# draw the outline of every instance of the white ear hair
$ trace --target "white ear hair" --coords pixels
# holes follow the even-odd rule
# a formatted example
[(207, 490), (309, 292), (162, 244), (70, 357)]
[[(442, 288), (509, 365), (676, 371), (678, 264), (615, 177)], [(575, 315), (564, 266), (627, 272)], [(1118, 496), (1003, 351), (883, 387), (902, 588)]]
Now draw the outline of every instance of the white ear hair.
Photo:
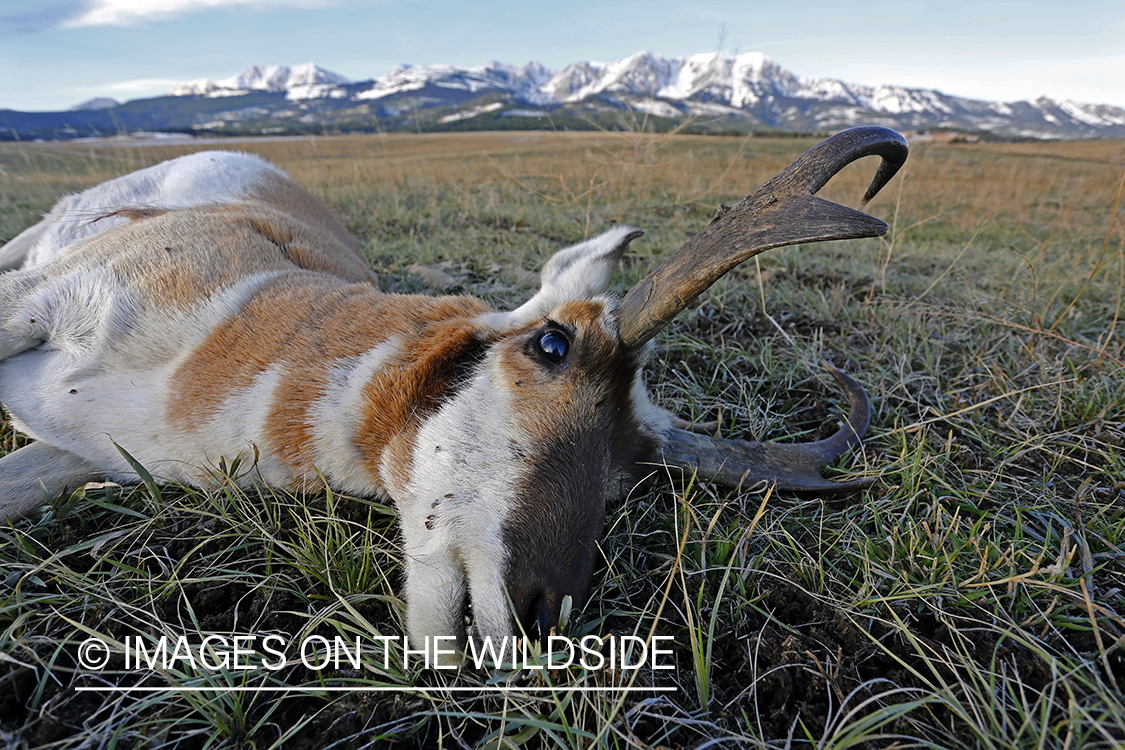
[(601, 294), (608, 286), (612, 273), (629, 243), (643, 234), (640, 230), (627, 226), (619, 226), (585, 241), (557, 252), (546, 262), (541, 275), (541, 288), (531, 299), (514, 311), (502, 315), (505, 326), (514, 328), (543, 317), (563, 302), (585, 299)]

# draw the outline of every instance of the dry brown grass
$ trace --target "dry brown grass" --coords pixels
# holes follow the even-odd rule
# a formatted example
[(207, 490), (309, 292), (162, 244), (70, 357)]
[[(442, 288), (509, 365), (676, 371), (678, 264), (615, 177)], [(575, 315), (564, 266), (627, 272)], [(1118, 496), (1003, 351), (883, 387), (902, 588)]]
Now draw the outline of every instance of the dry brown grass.
[[(90, 676), (73, 669), (75, 646), (92, 631), (107, 636), (198, 631), (193, 612), (213, 612), (212, 630), (244, 628), (239, 611), (319, 632), (401, 632), (395, 555), (392, 517), (364, 504), (165, 489), (162, 508), (142, 489), (50, 514), (1, 532), (0, 646), (16, 657), (0, 673), (0, 730), (13, 746), (93, 746), (112, 737), (133, 744), (227, 747), (261, 745), (364, 747), (368, 742), (527, 747), (745, 746), (1038, 748), (1121, 747), (1125, 737), (1125, 351), (1125, 221), (1117, 202), (1125, 168), (1120, 141), (922, 145), (870, 210), (893, 226), (885, 239), (773, 250), (721, 282), (662, 335), (651, 379), (658, 402), (694, 419), (722, 417), (732, 434), (801, 439), (824, 428), (841, 409), (818, 370), (822, 356), (846, 364), (871, 393), (875, 420), (863, 449), (843, 459), (840, 471), (877, 476), (876, 485), (854, 498), (826, 501), (661, 485), (614, 506), (604, 545), (607, 559), (581, 627), (602, 632), (655, 632), (675, 638), (678, 670), (643, 677), (678, 691), (659, 697), (528, 699), (423, 697), (410, 689), (430, 676), (368, 668), (360, 682), (394, 685), (398, 694), (194, 700), (172, 692), (133, 700), (74, 693)], [(529, 290), (499, 269), (540, 264), (556, 247), (619, 220), (645, 228), (623, 275), (633, 279), (705, 224), (718, 203), (738, 200), (814, 142), (800, 139), (749, 139), (586, 132), (356, 136), (155, 146), (106, 143), (0, 145), (0, 240), (7, 239), (49, 206), (54, 196), (193, 149), (219, 147), (259, 152), (337, 208), (390, 289), (418, 290), (409, 262), (440, 263), (462, 289), (504, 305), (518, 303)], [(854, 206), (874, 169), (861, 161), (829, 183), (822, 195)], [(226, 677), (110, 671), (101, 675), (120, 684), (226, 684)], [(276, 677), (287, 685), (316, 684), (316, 677), (295, 670)], [(581, 685), (603, 676), (563, 674), (560, 682)]]
[[(397, 134), (239, 140), (169, 145), (104, 142), (73, 144), (0, 144), (0, 200), (29, 185), (48, 185), (60, 192), (80, 188), (183, 153), (214, 147), (251, 151), (279, 164), (303, 185), (330, 198), (347, 192), (393, 190), (396, 185), (429, 185), (470, 191), (532, 191), (545, 200), (589, 211), (598, 203), (624, 204), (623, 220), (661, 206), (733, 200), (776, 172), (816, 140), (803, 138), (775, 139), (594, 132), (481, 133)], [(873, 208), (887, 214), (895, 203), (907, 209), (916, 220), (937, 217), (969, 232), (984, 218), (1057, 231), (1073, 231), (1078, 219), (1101, 218), (1112, 208), (1117, 182), (1125, 162), (1125, 140), (998, 144), (939, 144), (915, 146), (902, 180)], [(859, 163), (847, 169), (824, 189), (830, 199), (852, 202), (870, 175), (870, 167)]]

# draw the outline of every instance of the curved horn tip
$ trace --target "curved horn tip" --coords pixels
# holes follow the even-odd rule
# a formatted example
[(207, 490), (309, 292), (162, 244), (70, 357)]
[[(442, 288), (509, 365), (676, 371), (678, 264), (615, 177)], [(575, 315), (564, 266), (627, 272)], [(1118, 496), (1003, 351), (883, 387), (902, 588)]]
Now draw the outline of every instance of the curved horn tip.
[(821, 362), (822, 367), (838, 381), (842, 384), (845, 384), (852, 379), (845, 371), (835, 366), (832, 362), (827, 359), (822, 359)]
[(840, 368), (836, 367), (833, 363), (826, 359), (821, 359), (821, 366), (848, 392), (856, 391), (863, 393), (862, 387), (847, 372)]
[(849, 412), (849, 423), (853, 420), (857, 423), (850, 425), (856, 433), (857, 439), (863, 437), (869, 425), (870, 419), (870, 403), (863, 386), (842, 369), (836, 367), (827, 360), (822, 360), (822, 366), (831, 374), (838, 384), (847, 394), (852, 407)]
[(898, 172), (905, 163), (909, 154), (909, 143), (903, 135), (891, 129), (882, 127), (865, 128), (870, 132), (865, 140), (872, 149), (871, 153), (879, 155), (882, 160), (860, 203), (861, 208), (867, 205)]

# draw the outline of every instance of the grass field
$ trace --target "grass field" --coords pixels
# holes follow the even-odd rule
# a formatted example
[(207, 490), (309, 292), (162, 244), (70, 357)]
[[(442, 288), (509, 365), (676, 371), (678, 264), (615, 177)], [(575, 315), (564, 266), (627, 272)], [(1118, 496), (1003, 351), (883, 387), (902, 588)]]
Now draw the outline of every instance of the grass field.
[[(121, 646), (128, 639), (271, 633), (371, 639), (404, 634), (394, 510), (368, 499), (147, 486), (86, 488), (40, 515), (0, 529), (0, 741), (11, 747), (741, 747), (1111, 748), (1125, 745), (1125, 210), (1118, 203), (1125, 174), (1125, 142), (916, 145), (904, 171), (868, 209), (892, 226), (884, 239), (777, 249), (731, 273), (662, 335), (648, 381), (658, 403), (689, 419), (721, 419), (726, 435), (798, 441), (829, 432), (846, 406), (819, 364), (823, 358), (847, 367), (872, 396), (873, 425), (861, 450), (844, 457), (832, 473), (877, 478), (869, 491), (832, 499), (722, 491), (702, 481), (662, 476), (612, 505), (593, 593), (573, 633), (671, 636), (675, 669), (442, 673), (366, 651), (360, 667), (250, 671), (126, 666)], [(531, 294), (531, 271), (553, 250), (618, 221), (643, 228), (618, 282), (621, 291), (708, 222), (719, 202), (731, 204), (813, 144), (812, 140), (583, 133), (472, 133), (223, 142), (270, 158), (339, 212), (388, 289), (426, 292), (436, 268), (454, 288), (511, 308)], [(25, 143), (0, 145), (0, 242), (37, 220), (57, 196), (201, 146)], [(876, 165), (865, 159), (842, 172), (820, 195), (855, 206)], [(96, 673), (78, 665), (78, 645), (93, 635), (111, 644), (109, 665)], [(499, 686), (658, 687), (666, 692), (494, 691)], [(302, 694), (178, 689), (232, 687), (308, 687)], [(25, 441), (2, 425), (0, 454)], [(150, 692), (84, 692), (93, 686), (153, 688)], [(346, 686), (389, 687), (390, 691), (331, 692)]]

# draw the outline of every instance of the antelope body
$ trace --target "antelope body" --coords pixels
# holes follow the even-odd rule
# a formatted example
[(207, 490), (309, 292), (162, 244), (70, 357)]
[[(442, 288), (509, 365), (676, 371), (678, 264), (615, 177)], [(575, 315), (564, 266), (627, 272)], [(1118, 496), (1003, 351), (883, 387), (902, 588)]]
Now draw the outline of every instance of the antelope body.
[[(412, 642), (436, 635), (464, 638), (465, 599), (472, 599), (477, 637), (548, 631), (565, 595), (581, 602), (588, 588), (608, 497), (621, 473), (656, 457), (735, 483), (765, 479), (801, 489), (837, 489), (819, 476), (819, 467), (856, 443), (867, 425), (866, 397), (854, 382), (835, 372), (852, 397), (851, 425), (829, 440), (797, 447), (709, 439), (674, 427), (671, 415), (650, 403), (640, 375), (654, 334), (678, 309), (646, 322), (674, 259), (619, 302), (603, 294), (623, 250), (641, 232), (622, 226), (557, 253), (544, 265), (539, 293), (511, 312), (495, 312), (474, 298), (385, 294), (332, 213), (275, 168), (254, 156), (204, 151), (122, 177), (61, 200), (46, 218), (1, 248), (0, 281), (0, 399), (15, 426), (36, 441), (0, 459), (0, 517), (17, 517), (70, 488), (101, 477), (136, 481), (122, 448), (159, 479), (206, 486), (238, 456), (254, 468), (237, 479), (304, 491), (328, 485), (349, 494), (390, 497), (399, 511), (406, 573), (407, 626)], [(882, 233), (868, 216), (810, 197), (844, 163), (870, 152), (885, 157), (868, 197), (887, 181), (905, 156), (905, 144), (892, 132), (869, 128), (867, 137), (837, 153), (797, 188), (773, 186), (773, 196), (794, 194), (809, 229), (770, 236), (765, 247), (822, 238)], [(672, 294), (680, 308), (726, 269), (694, 291)]]

